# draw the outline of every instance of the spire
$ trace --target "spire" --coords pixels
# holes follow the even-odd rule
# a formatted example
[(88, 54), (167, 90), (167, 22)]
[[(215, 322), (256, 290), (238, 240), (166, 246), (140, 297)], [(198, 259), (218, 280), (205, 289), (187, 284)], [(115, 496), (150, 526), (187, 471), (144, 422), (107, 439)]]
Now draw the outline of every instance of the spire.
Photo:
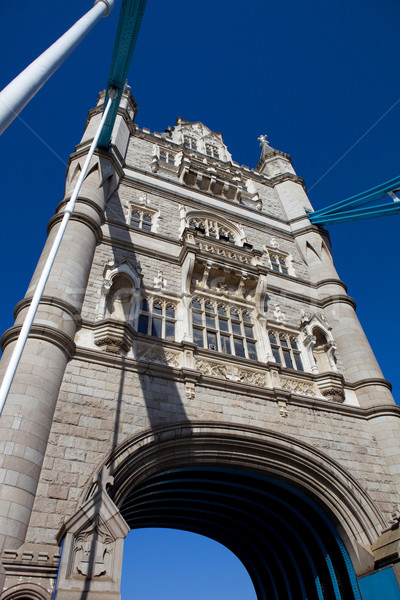
[(294, 173), (290, 157), (289, 155), (282, 152), (271, 147), (266, 134), (262, 134), (257, 138), (262, 149), (260, 158), (255, 170), (268, 176), (269, 177), (285, 173)]

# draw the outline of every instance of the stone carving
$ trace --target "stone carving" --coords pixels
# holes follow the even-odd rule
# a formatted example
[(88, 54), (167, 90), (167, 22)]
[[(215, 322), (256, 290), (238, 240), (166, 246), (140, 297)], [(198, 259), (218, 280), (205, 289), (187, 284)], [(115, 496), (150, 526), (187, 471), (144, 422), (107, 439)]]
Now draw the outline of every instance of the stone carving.
[(160, 290), (165, 291), (167, 286), (167, 282), (163, 275), (162, 271), (158, 271), (158, 275), (154, 277), (154, 288)]
[(140, 361), (147, 361), (170, 366), (180, 368), (181, 364), (181, 356), (179, 352), (176, 352), (154, 344), (149, 344), (137, 343), (136, 348), (136, 359)]
[(303, 395), (314, 397), (317, 395), (315, 385), (311, 382), (306, 381), (304, 380), (286, 377), (281, 376), (280, 378), (279, 387), (289, 391)]
[(278, 304), (275, 305), (274, 314), (274, 318), (279, 322), (284, 322), (285, 320), (285, 315)]
[(132, 345), (132, 331), (129, 325), (108, 319), (97, 323), (94, 332), (94, 343), (104, 351), (116, 354), (127, 353), (130, 349)]
[(106, 351), (111, 353), (118, 354), (122, 351), (123, 352), (128, 352), (130, 347), (130, 342), (122, 336), (117, 338), (117, 335), (112, 337), (109, 335), (103, 337), (95, 338), (94, 341), (95, 345), (101, 347)]
[(110, 573), (110, 566), (114, 540), (107, 530), (97, 524), (84, 531), (80, 532), (75, 538), (74, 557), (74, 567), (73, 572), (78, 573), (86, 577), (98, 577), (106, 575)]
[(196, 369), (202, 373), (209, 376), (221, 378), (264, 388), (268, 386), (267, 372), (241, 368), (230, 364), (224, 364), (219, 362), (207, 360), (202, 358), (196, 358), (195, 363)]
[(168, 365), (171, 366), (178, 368), (181, 366), (181, 357), (180, 353), (174, 352), (170, 350), (166, 350), (165, 353), (165, 357)]
[(331, 387), (333, 388), (322, 389), (321, 391), (322, 395), (328, 399), (339, 403), (343, 403), (345, 398), (345, 395), (343, 390), (339, 389), (336, 387)]
[(287, 402), (285, 401), (280, 400), (278, 403), (279, 413), (281, 417), (287, 418), (288, 414), (287, 407)]
[(265, 134), (263, 135), (261, 135), (257, 138), (260, 143), (260, 145), (263, 149), (265, 146), (269, 146), (269, 144), (267, 139), (267, 135)]
[(228, 372), (226, 366), (219, 363), (196, 358), (195, 363), (196, 369), (202, 373), (206, 375), (223, 378), (227, 378)]
[(185, 393), (187, 398), (190, 399), (194, 399), (195, 397), (195, 385), (196, 384), (187, 382), (185, 386)]
[(252, 264), (252, 256), (229, 248), (224, 248), (218, 245), (208, 242), (201, 241), (196, 239), (196, 242), (200, 250), (204, 252), (208, 252), (220, 256), (227, 257), (240, 262), (247, 264)]
[(244, 369), (239, 369), (239, 382), (246, 383), (260, 387), (267, 387), (267, 374), (260, 371), (256, 371)]

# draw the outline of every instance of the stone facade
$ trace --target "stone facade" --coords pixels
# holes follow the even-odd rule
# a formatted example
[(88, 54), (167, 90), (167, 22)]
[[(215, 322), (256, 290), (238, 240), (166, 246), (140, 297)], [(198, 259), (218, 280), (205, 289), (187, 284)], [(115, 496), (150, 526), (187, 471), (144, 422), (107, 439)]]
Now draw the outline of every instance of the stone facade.
[[(3, 598), (50, 598), (60, 562), (56, 599), (104, 598), (118, 599), (123, 539), (130, 528), (118, 509), (145, 472), (159, 473), (168, 468), (195, 464), (234, 466), (285, 479), (320, 502), (335, 523), (359, 577), (398, 560), (397, 515), (400, 483), (399, 452), (400, 438), (399, 413), (355, 313), (355, 306), (334, 269), (327, 232), (310, 224), (306, 211), (312, 210), (301, 179), (295, 174), (289, 156), (270, 147), (264, 135), (259, 138), (263, 150), (257, 167), (251, 170), (234, 162), (221, 137), (202, 124), (178, 119), (174, 128), (160, 134), (134, 126), (136, 104), (128, 91), (123, 98), (110, 151), (97, 151), (50, 278), (1, 421), (2, 487), (0, 539), (3, 552)], [(49, 238), (25, 299), (17, 306), (15, 326), (2, 336), (4, 371), (45, 258), (101, 114), (104, 95), (100, 94), (97, 107), (90, 111), (85, 134), (69, 162), (65, 197), (49, 225)], [(173, 456), (163, 446), (170, 440), (177, 440)], [(151, 461), (132, 459), (148, 448)], [(234, 447), (243, 444), (245, 459)], [(223, 454), (229, 439), (229, 459)], [(121, 464), (131, 465), (123, 476)], [(64, 539), (62, 559), (58, 547)], [(266, 448), (277, 458), (273, 463)]]

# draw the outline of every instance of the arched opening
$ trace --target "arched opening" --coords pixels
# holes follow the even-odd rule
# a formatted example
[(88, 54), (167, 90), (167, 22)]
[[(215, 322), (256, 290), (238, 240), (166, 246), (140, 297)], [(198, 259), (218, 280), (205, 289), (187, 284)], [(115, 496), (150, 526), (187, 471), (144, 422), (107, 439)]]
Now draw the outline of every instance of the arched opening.
[[(361, 600), (356, 577), (372, 571), (374, 567), (372, 554), (364, 550), (377, 540), (385, 521), (372, 500), (355, 478), (337, 462), (309, 444), (276, 431), (225, 423), (194, 422), (173, 424), (143, 432), (117, 447), (100, 469), (87, 490), (80, 510), (65, 523), (58, 539), (65, 539), (59, 588), (68, 589), (67, 572), (87, 572), (84, 562), (75, 554), (83, 534), (92, 544), (93, 566), (113, 583), (113, 600), (118, 600), (124, 538), (128, 532), (149, 528), (166, 528), (196, 533), (217, 541), (237, 556), (251, 578), (258, 600)], [(101, 589), (101, 575), (92, 578), (91, 587)], [(104, 551), (111, 560), (106, 564)]]
[(315, 362), (319, 373), (327, 372), (332, 370), (332, 368), (329, 360), (328, 351), (329, 347), (328, 345), (328, 341), (325, 334), (318, 326), (313, 329), (313, 334), (315, 337), (316, 341), (312, 351)]
[(237, 557), (224, 546), (204, 536), (186, 531), (161, 528), (133, 529), (125, 539), (121, 586), (121, 600), (134, 600), (138, 598), (172, 600), (204, 600), (256, 600), (256, 594), (248, 573)]
[(172, 469), (149, 477), (127, 495), (120, 508), (123, 517), (132, 529), (151, 527), (165, 527), (190, 531), (212, 538), (229, 548), (240, 560), (247, 570), (252, 580), (258, 600), (292, 600), (296, 599), (321, 600), (344, 600), (360, 598), (357, 582), (347, 551), (333, 523), (327, 515), (312, 499), (296, 488), (278, 479), (235, 469), (206, 466)]
[(111, 288), (107, 298), (106, 307), (106, 316), (114, 319), (121, 320), (125, 322), (129, 322), (132, 307), (133, 295), (133, 285), (131, 280), (126, 274), (117, 274), (113, 279)]

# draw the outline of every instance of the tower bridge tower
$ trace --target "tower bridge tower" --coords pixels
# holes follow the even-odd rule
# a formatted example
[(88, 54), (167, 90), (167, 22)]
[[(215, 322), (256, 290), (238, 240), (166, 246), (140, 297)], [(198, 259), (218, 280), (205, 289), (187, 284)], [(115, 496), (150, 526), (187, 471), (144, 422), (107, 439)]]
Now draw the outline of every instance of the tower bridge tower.
[[(79, 600), (119, 600), (123, 542), (130, 528), (164, 526), (198, 532), (218, 540), (238, 555), (250, 574), (259, 599), (372, 599), (377, 580), (382, 598), (398, 598), (400, 455), (399, 411), (356, 316), (354, 304), (334, 268), (327, 232), (309, 222), (310, 201), (288, 155), (271, 147), (265, 136), (260, 136), (261, 158), (253, 170), (235, 163), (220, 134), (178, 117), (174, 128), (158, 134), (135, 126), (136, 103), (128, 90), (122, 100), (109, 151), (96, 151), (47, 286), (0, 422), (2, 461), (0, 536), (2, 551), (2, 599)], [(105, 94), (100, 94), (97, 106), (89, 112), (85, 133), (70, 159), (64, 197), (49, 225), (49, 237), (25, 298), (17, 305), (15, 325), (2, 336), (2, 374), (6, 366), (44, 261), (101, 115)]]

